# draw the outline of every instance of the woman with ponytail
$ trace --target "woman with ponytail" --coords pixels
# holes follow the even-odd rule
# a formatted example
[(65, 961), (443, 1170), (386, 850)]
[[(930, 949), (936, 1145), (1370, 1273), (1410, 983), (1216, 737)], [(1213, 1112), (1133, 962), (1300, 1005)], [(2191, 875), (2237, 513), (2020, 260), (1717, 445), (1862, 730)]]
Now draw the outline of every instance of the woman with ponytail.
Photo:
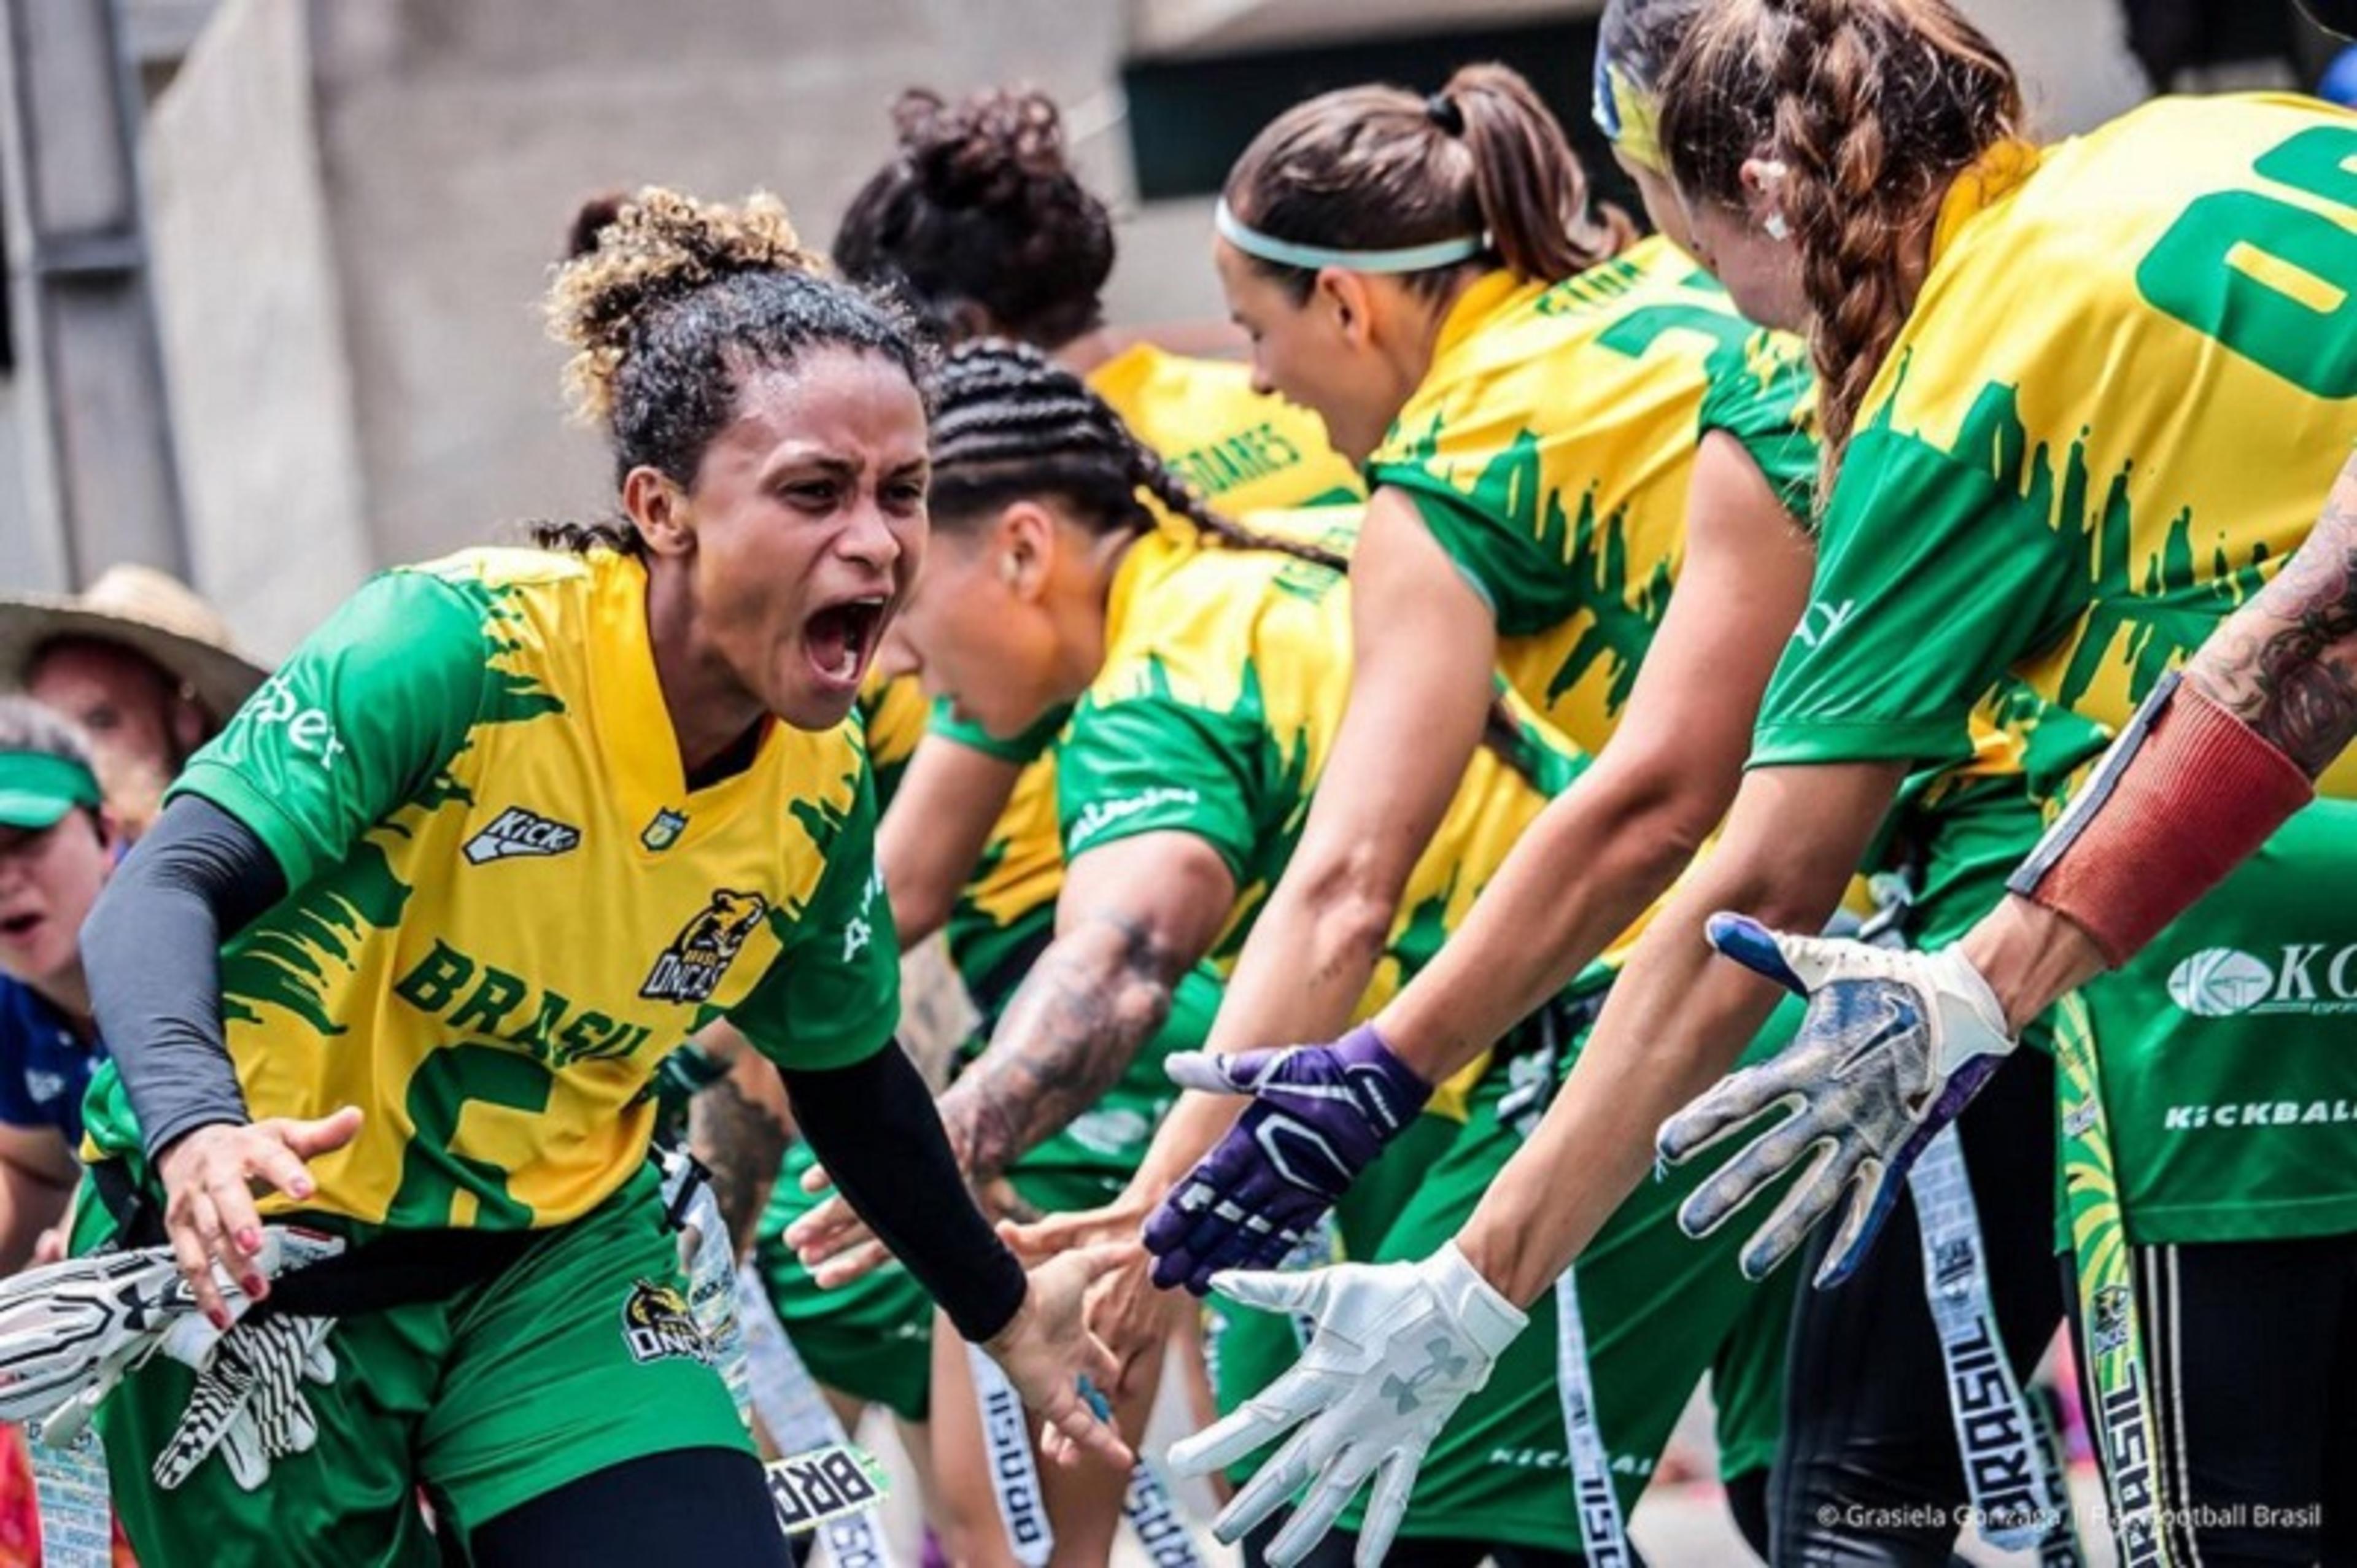
[[(1809, 563), (1803, 519), (1814, 467), (1799, 345), (1751, 328), (1687, 256), (1591, 212), (1583, 171), (1529, 85), (1501, 67), (1462, 70), (1430, 98), (1373, 86), (1330, 93), (1293, 109), (1256, 137), (1228, 178), (1214, 255), (1234, 316), (1252, 336), (1260, 382), (1318, 411), (1338, 447), (1364, 465), (1374, 490), (1352, 564), (1353, 673), (1333, 769), (1232, 980), (1211, 1041), (1223, 1055), (1341, 1035), (1400, 904), (1403, 880), (1480, 738), (1495, 672), (1600, 761), (1535, 826), (1512, 877), (1493, 890), (1484, 964), (1438, 959), (1448, 1003), (1403, 1029), (1398, 1008), (1302, 1057), (1384, 1079), (1413, 1098), (1462, 1070), (1615, 946), (1709, 832), (1732, 787), (1755, 696), (1803, 603)], [(1290, 1116), (1265, 1093), (1239, 1125), (1232, 1099), (1184, 1100), (1122, 1202), (1082, 1225), (1038, 1227), (1037, 1245), (1152, 1223), (1157, 1282), (1202, 1291), (1223, 1267), (1275, 1263), (1282, 1251), (1239, 1214), (1297, 1226), (1353, 1185), (1360, 1163), (1299, 1182), (1272, 1173), (1257, 1129)], [(1501, 1473), (1468, 1441), (1369, 1527), (1361, 1550), (1380, 1554), (1405, 1508), (1414, 1541), (1485, 1534), (1560, 1552), (1581, 1545), (1559, 1467)], [(1650, 1273), (1714, 1348), (1758, 1303), (1727, 1258), (1685, 1253)], [(1676, 1402), (1690, 1387), (1671, 1375), (1612, 1414), (1591, 1485), (1627, 1507), (1657, 1446), (1652, 1400)], [(1566, 1453), (1553, 1348), (1533, 1337), (1532, 1358), (1491, 1395), (1529, 1453)], [(1448, 1184), (1425, 1181), (1394, 1229), (1399, 1243), (1451, 1230), (1513, 1144), (1509, 1127)], [(1591, 1335), (1619, 1332), (1662, 1303), (1609, 1293), (1587, 1301)], [(1633, 1234), (1670, 1236), (1664, 1208), (1630, 1219)], [(1577, 1043), (1568, 1036), (1552, 1062), (1525, 1065), (1546, 1086)], [(1595, 1273), (1598, 1288), (1649, 1273), (1633, 1262)], [(1751, 1441), (1730, 1451), (1756, 1471), (1768, 1444)], [(1297, 1529), (1282, 1543), (1297, 1556), (1318, 1530)]]
[[(1710, 958), (1697, 936), (1718, 910), (1806, 930), (1821, 922), (1910, 769), (1965, 755), (1974, 703), (2009, 673), (2061, 711), (2029, 736), (2033, 779), (2063, 779), (2120, 729), (2119, 757), (2152, 750), (2201, 757), (2233, 831), (2284, 820), (2252, 860), (2120, 971), (2063, 1003), (2055, 1025), (2067, 1221), (2080, 1332), (2125, 1559), (2311, 1562), (2346, 1552), (2350, 1381), (2318, 1369), (2347, 1365), (2356, 1336), (2357, 1146), (2333, 1109), (2357, 1101), (2357, 1063), (2325, 1020), (2312, 961), (2357, 942), (2346, 886), (2357, 834), (2346, 758), (2309, 784), (2237, 717), (2237, 698), (2169, 671), (2305, 538), (2343, 453), (2357, 380), (2355, 123), (2301, 99), (2163, 100), (2050, 149), (2023, 141), (2018, 87), (1996, 49), (1943, 0), (1727, 0), (1694, 27), (1664, 79), (1659, 138), (1696, 248), (1755, 317), (1806, 331), (1824, 385), (1828, 476), (1808, 612), (1764, 696), (1748, 768), (1720, 843), (1641, 940), (1566, 1092), (1456, 1243), (1499, 1299), (1529, 1302), (1581, 1253), (1652, 1162), (1652, 1128), (1719, 1078), (1775, 998), (1774, 987)], [(1817, 1001), (1787, 1060), (1738, 1075), (1662, 1132), (1663, 1151), (1680, 1159), (1776, 1104), (1799, 1106), (1705, 1187), (1685, 1218), (1705, 1231), (1804, 1156), (1814, 1162), (1746, 1255), (1755, 1272), (1773, 1266), (1831, 1209), (1846, 1209), (1819, 1280), (1851, 1272), (1929, 1140), (1989, 1079), (2027, 1020), (2004, 1015), (1977, 968), (2000, 957), (1977, 945), (1920, 957), (1785, 939), (1734, 916), (1710, 924), (1723, 950)], [(2013, 885), (2104, 934), (2084, 886), (2047, 873), (2085, 816), (2073, 812)], [(1366, 1435), (1351, 1402), (1307, 1401), (1310, 1465)]]
[(1027, 1275), (967, 1202), (923, 1084), (894, 1047), (898, 949), (875, 894), (872, 791), (850, 704), (913, 575), (926, 536), (928, 356), (899, 311), (817, 274), (773, 199), (725, 208), (649, 189), (555, 277), (548, 306), (578, 406), (612, 445), (619, 520), (547, 532), (544, 548), (478, 551), (375, 578), (307, 642), (194, 762), (89, 919), (83, 959), (97, 1022), (115, 1049), (87, 1101), (92, 1165), (60, 1294), (104, 1281), (120, 1334), (170, 1332), (157, 1356), (124, 1340), (91, 1390), (118, 1508), (142, 1563), (586, 1564), (660, 1559), (781, 1564), (790, 1560), (751, 1444), (693, 1306), (649, 1146), (653, 1070), (683, 1034), (725, 1015), (770, 1059), (843, 1188), (1052, 1425), (1059, 1452), (1127, 1455), (1079, 1398), (1076, 1376), (1112, 1370), (1078, 1322), (1088, 1258)]

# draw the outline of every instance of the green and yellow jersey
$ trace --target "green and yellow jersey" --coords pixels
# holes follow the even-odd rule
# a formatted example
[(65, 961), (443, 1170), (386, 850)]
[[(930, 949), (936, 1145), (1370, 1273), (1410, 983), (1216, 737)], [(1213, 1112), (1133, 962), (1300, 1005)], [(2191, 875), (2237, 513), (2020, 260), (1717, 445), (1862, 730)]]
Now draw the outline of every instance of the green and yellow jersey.
[[(1823, 522), (1813, 605), (1767, 691), (1751, 766), (1945, 760), (1964, 754), (1974, 702), (2002, 676), (2065, 714), (2029, 737), (2048, 751), (2033, 779), (2060, 779), (2264, 582), (2309, 533), (2357, 430), (2357, 120), (2304, 98), (2248, 96), (2160, 101), (2053, 148), (2005, 145), (1956, 183), (1940, 213), (1921, 297), (1866, 400)], [(2318, 1233), (2357, 1223), (2356, 1061), (2332, 1026), (2296, 1021), (2357, 1004), (2330, 988), (2338, 927), (2269, 928), (2263, 909), (2300, 910), (2302, 881), (2342, 887), (2357, 871), (2357, 758), (2343, 757), (2320, 779), (2320, 799), (2277, 836), (2304, 844), (2300, 869), (2269, 852), (2163, 934), (2139, 963), (2139, 1000), (2113, 1006), (2127, 972), (2088, 989), (2130, 1233), (2142, 1241)], [(2236, 1045), (2233, 1030), (2256, 1023), (2267, 1038)]]
[[(1286, 527), (1309, 530), (1325, 507), (1359, 499), (1351, 467), (1327, 445), (1322, 423), (1306, 409), (1252, 392), (1245, 366), (1180, 356), (1139, 343), (1097, 367), (1085, 379), (1137, 437), (1210, 501), (1222, 509), (1310, 509), (1282, 514)], [(1000, 741), (940, 710), (926, 720), (913, 678), (902, 678), (862, 701), (871, 714), (870, 747), (881, 784), (894, 783), (920, 731), (1025, 766), (1007, 806), (991, 832), (981, 865), (961, 893), (946, 928), (949, 952), (988, 1029), (1035, 959), (1050, 940), (1063, 864), (1056, 818), (1055, 759), (1049, 746), (1065, 716), (1057, 714), (1015, 741)]]
[[(2007, 673), (2061, 709), (2115, 726), (2306, 538), (2349, 448), (2357, 395), (2357, 120), (2302, 98), (2251, 96), (2158, 102), (2087, 135), (2042, 151), (2017, 142), (1996, 149), (1955, 185), (1943, 208), (1920, 300), (1865, 401), (1823, 529), (1813, 601), (1767, 696), (1754, 764), (1870, 758), (1945, 762), (1963, 754), (1967, 713)], [(2326, 795), (2357, 796), (2357, 756), (2325, 775)]]
[[(648, 639), (644, 568), (615, 554), (488, 549), (375, 577), (323, 626), (191, 763), (175, 790), (209, 800), (250, 827), (282, 866), (289, 892), (222, 950), (226, 1039), (252, 1115), (315, 1118), (357, 1104), (366, 1118), (354, 1144), (310, 1161), (319, 1188), (305, 1209), (397, 1227), (548, 1228), (584, 1215), (640, 1168), (655, 1112), (641, 1092), (661, 1058), (701, 1025), (725, 1015), (773, 1059), (800, 1069), (846, 1065), (888, 1046), (898, 1013), (897, 944), (873, 863), (874, 792), (857, 724), (814, 734), (771, 723), (748, 768), (702, 789), (688, 787)], [(111, 1065), (91, 1089), (90, 1140), (99, 1158), (135, 1154), (138, 1129)]]
[(1140, 342), (1099, 365), (1083, 379), (1119, 414), (1133, 435), (1208, 501), (1232, 515), (1265, 509), (1342, 504), (1364, 499), (1357, 474), (1329, 446), (1322, 420), (1306, 408), (1252, 391), (1249, 368), (1240, 363), (1178, 355)]
[(872, 670), (862, 684), (857, 703), (879, 811), (888, 808), (902, 775), (928, 727), (929, 705), (913, 676), (887, 677)]
[(1432, 534), (1496, 614), (1502, 669), (1520, 695), (1577, 745), (1594, 753), (1609, 739), (1667, 605), (1683, 557), (1687, 490), (1695, 454), (1706, 433), (1723, 429), (1743, 444), (1797, 518), (1806, 518), (1816, 462), (1805, 354), (1794, 338), (1757, 329), (1738, 316), (1720, 286), (1675, 247), (1658, 238), (1551, 287), (1497, 271), (1475, 281), (1452, 306), (1440, 328), (1431, 366), (1368, 466), (1369, 483), (1411, 496)]
[[(1117, 571), (1107, 607), (1106, 660), (1058, 745), (1060, 819), (1067, 856), (1142, 833), (1176, 831), (1201, 839), (1222, 856), (1234, 878), (1238, 897), (1211, 957), (1223, 972), (1232, 964), (1297, 843), (1348, 702), (1351, 663), (1348, 582), (1339, 572), (1279, 552), (1209, 546), (1166, 528), (1133, 544)], [(1516, 745), (1478, 749), (1442, 822), (1410, 875), (1383, 958), (1354, 1016), (1371, 1016), (1437, 951), (1530, 822), (1586, 763), (1537, 717), (1518, 707)]]

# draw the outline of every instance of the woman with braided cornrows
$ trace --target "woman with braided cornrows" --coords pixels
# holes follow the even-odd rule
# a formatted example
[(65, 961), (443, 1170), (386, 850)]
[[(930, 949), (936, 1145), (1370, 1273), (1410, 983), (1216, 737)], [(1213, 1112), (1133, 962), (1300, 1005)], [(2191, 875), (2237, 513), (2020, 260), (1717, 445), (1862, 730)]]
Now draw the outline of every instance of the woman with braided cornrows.
[[(992, 734), (1015, 735), (1068, 705), (1072, 715), (1057, 746), (1058, 821), (1066, 865), (1052, 942), (1023, 980), (985, 1050), (948, 1089), (940, 1108), (975, 1177), (1005, 1170), (1080, 1116), (1147, 1050), (1171, 1004), (1173, 986), (1200, 961), (1229, 961), (1277, 876), (1326, 769), (1348, 682), (1349, 590), (1340, 553), (1301, 542), (1297, 517), (1282, 536), (1231, 523), (1204, 509), (1075, 376), (1024, 348), (980, 343), (952, 353), (938, 383), (935, 428), (936, 547), (898, 634), (930, 690)], [(1521, 716), (1473, 756), (1431, 852), (1421, 860), (1364, 1004), (1372, 1006), (1426, 957), (1518, 833), (1578, 764), (1536, 721)], [(935, 1464), (948, 1495), (980, 1498), (985, 1538), (997, 1533), (972, 1434), (978, 1426), (962, 1359), (935, 1358)], [(1056, 1514), (1059, 1560), (1101, 1561), (1108, 1540), (1071, 1533)], [(1125, 1386), (1124, 1418), (1139, 1422), (1153, 1385), (1151, 1356)], [(961, 1559), (1002, 1561), (1004, 1545), (961, 1532)], [(1347, 547), (1354, 514), (1328, 508), (1330, 544)], [(1430, 1116), (1445, 1143), (1456, 1123)]]
[[(897, 948), (874, 879), (872, 794), (850, 703), (921, 556), (927, 532), (926, 352), (897, 310), (815, 274), (774, 200), (724, 208), (649, 189), (554, 280), (549, 309), (579, 405), (612, 442), (620, 520), (544, 531), (543, 548), (476, 551), (374, 578), (304, 646), (183, 775), (156, 827), (120, 868), (88, 926), (85, 962), (97, 1019), (114, 1050), (88, 1101), (94, 1194), (82, 1203), (78, 1248), (167, 1242), (215, 1337), (181, 1335), (125, 1375), (97, 1408), (118, 1505), (142, 1563), (562, 1564), (789, 1560), (748, 1439), (692, 1314), (648, 1154), (647, 1082), (662, 1055), (701, 1022), (725, 1015), (771, 1060), (842, 1187), (1051, 1423), (1057, 1452), (1127, 1457), (1078, 1397), (1075, 1375), (1112, 1370), (1077, 1322), (1088, 1259), (1026, 1274), (965, 1202), (924, 1086), (896, 1048)], [(297, 1249), (284, 1221), (340, 1241), (338, 1256), (285, 1269)]]
[[(2169, 671), (2305, 538), (2343, 454), (2357, 386), (2357, 317), (2343, 283), (2357, 248), (2357, 122), (2290, 97), (2159, 101), (2079, 139), (2041, 150), (2023, 138), (2019, 86), (2003, 55), (1942, 0), (1726, 0), (1694, 27), (1663, 81), (1660, 144), (1694, 243), (1751, 317), (1808, 331), (1824, 391), (1827, 475), (1810, 612), (1765, 691), (1747, 770), (1720, 843), (1641, 940), (1548, 1121), (1456, 1239), (1489, 1300), (1535, 1300), (1652, 1165), (1652, 1129), (1725, 1071), (1775, 994), (1695, 940), (1714, 911), (1740, 910), (1801, 930), (1821, 922), (1910, 770), (1964, 756), (1975, 702), (2009, 672), (2074, 720), (2126, 727), (2125, 749), (2158, 748), (2228, 772), (2255, 818), (2309, 785), (2270, 764), (2224, 701)], [(2126, 1560), (2311, 1561), (2346, 1556), (2357, 1294), (2357, 1146), (2341, 1109), (2357, 1102), (2357, 1059), (2321, 1013), (2332, 981), (2314, 965), (2357, 940), (2347, 887), (2357, 843), (2345, 758), (2262, 851), (2138, 957), (2057, 1010), (2061, 1155), (2080, 1341)], [(1921, 965), (1893, 954), (1868, 969), (1734, 918), (1709, 925), (1727, 950), (1796, 989), (1826, 983), (1792, 1060), (1740, 1074), (1661, 1135), (1681, 1157), (1773, 1104), (1799, 1104), (1706, 1187), (1688, 1217), (1706, 1230), (1781, 1171), (1813, 1161), (1747, 1257), (1762, 1270), (1796, 1247), (1812, 1221), (1846, 1204), (1826, 1273), (1854, 1267), (1926, 1138), (1972, 1097), (2027, 1021), (2003, 1015), (1976, 969), (1997, 959), (1969, 942)], [(2093, 727), (2057, 721), (2031, 736), (2062, 774), (2101, 747)], [(2107, 929), (2040, 854), (2015, 886)], [(1356, 1412), (1321, 1402), (1310, 1420), (1340, 1432)]]
[[(1351, 466), (1331, 450), (1310, 412), (1254, 391), (1244, 365), (1171, 353), (1143, 338), (1125, 343), (1106, 326), (1103, 293), (1116, 258), (1111, 212), (1071, 169), (1058, 106), (1039, 90), (985, 89), (952, 102), (931, 91), (909, 91), (893, 107), (898, 150), (851, 200), (832, 249), (844, 275), (902, 296), (951, 343), (985, 335), (1030, 344), (1085, 378), (1148, 447), (1161, 455), (1197, 493), (1235, 511), (1356, 501), (1363, 494)], [(987, 1016), (1019, 968), (1001, 935), (1014, 914), (1053, 905), (1053, 857), (1034, 855), (1039, 818), (999, 819), (1014, 794), (1052, 795), (1052, 778), (1023, 778), (1039, 741), (1009, 745), (936, 714), (932, 730), (945, 744), (921, 747), (906, 691), (876, 681), (863, 698), (880, 768), (906, 773), (909, 805), (887, 813), (882, 844), (894, 906), (911, 941), (943, 925), (973, 940), (959, 965)], [(978, 859), (997, 844), (1010, 845), (996, 872), (973, 879)]]

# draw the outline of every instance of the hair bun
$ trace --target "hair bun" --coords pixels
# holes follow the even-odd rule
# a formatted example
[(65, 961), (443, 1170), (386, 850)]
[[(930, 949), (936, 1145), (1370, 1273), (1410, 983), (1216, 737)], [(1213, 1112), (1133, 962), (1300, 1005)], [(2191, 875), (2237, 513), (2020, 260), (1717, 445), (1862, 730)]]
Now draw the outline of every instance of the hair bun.
[(912, 90), (901, 95), (892, 113), (902, 152), (929, 198), (942, 207), (1010, 207), (1025, 204), (1038, 185), (1071, 180), (1060, 117), (1054, 102), (1037, 88), (983, 90), (953, 103), (929, 91)]

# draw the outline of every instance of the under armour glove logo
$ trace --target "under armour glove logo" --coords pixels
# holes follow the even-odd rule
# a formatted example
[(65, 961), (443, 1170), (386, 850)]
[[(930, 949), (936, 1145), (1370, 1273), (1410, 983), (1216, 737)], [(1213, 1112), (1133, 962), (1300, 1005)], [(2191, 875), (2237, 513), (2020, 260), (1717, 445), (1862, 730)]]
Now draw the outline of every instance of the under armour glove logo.
[(1419, 1391), (1437, 1379), (1461, 1380), (1470, 1363), (1469, 1357), (1454, 1352), (1451, 1341), (1445, 1337), (1428, 1340), (1426, 1347), (1428, 1362), (1405, 1380), (1394, 1374), (1386, 1377), (1382, 1391), (1384, 1397), (1394, 1401), (1397, 1413), (1405, 1415), (1417, 1409), (1420, 1403)]

